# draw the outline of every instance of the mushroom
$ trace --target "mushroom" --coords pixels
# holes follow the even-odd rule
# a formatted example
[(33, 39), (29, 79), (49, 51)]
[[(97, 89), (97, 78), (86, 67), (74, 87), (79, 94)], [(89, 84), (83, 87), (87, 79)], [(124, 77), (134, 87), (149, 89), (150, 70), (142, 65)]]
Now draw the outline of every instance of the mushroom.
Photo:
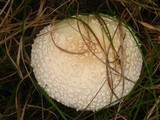
[(131, 29), (131, 28), (115, 18), (105, 15), (77, 15), (79, 16), (74, 16), (49, 25), (39, 32), (32, 46), (31, 57), (31, 65), (32, 65), (34, 74), (40, 86), (48, 93), (50, 97), (63, 104), (69, 107), (74, 108), (78, 110), (89, 110), (94, 111), (102, 108), (106, 106), (108, 107), (113, 105), (117, 103), (131, 91), (139, 78), (141, 70), (142, 64), (142, 58), (141, 53), (139, 47), (140, 45), (137, 38)]

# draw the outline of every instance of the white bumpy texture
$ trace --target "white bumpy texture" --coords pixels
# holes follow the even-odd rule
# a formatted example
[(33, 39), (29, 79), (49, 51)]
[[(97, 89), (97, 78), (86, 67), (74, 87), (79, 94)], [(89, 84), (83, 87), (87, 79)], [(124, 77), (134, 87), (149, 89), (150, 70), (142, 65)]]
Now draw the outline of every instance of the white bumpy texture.
[(40, 86), (48, 93), (50, 97), (56, 100), (69, 107), (74, 108), (78, 110), (90, 110), (94, 111), (102, 108), (108, 105), (109, 106), (113, 105), (119, 101), (119, 99), (127, 95), (132, 89), (139, 78), (141, 70), (142, 64), (142, 58), (141, 53), (138, 46), (139, 44), (135, 36), (130, 29), (125, 25), (114, 18), (106, 16), (96, 16), (92, 15), (84, 16), (80, 15), (71, 19), (65, 19), (61, 21), (48, 26), (43, 29), (34, 41), (34, 44), (32, 45), (31, 60), (31, 64), (36, 78)]

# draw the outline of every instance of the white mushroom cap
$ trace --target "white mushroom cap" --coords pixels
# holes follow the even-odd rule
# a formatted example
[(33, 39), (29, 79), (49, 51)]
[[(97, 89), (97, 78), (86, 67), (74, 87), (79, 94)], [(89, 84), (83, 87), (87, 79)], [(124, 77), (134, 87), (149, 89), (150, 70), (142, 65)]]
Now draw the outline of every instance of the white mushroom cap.
[(132, 89), (139, 78), (141, 70), (142, 64), (142, 57), (138, 45), (137, 39), (131, 30), (117, 20), (111, 17), (100, 15), (102, 16), (96, 17), (94, 15), (84, 16), (80, 15), (71, 19), (65, 19), (53, 25), (49, 25), (43, 29), (34, 41), (34, 43), (32, 46), (31, 58), (31, 62), (35, 76), (37, 80), (41, 87), (43, 87), (50, 97), (56, 100), (69, 107), (74, 108), (78, 110), (97, 110), (103, 107), (111, 104), (112, 105), (118, 102), (120, 98), (126, 96)]

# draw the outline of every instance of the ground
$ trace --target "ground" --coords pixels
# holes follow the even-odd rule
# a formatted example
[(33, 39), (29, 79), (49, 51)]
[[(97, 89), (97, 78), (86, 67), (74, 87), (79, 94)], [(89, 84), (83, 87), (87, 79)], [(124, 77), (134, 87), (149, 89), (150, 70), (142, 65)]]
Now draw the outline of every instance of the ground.
[[(160, 1), (158, 0), (121, 0), (113, 1), (98, 0), (100, 1), (92, 0), (50, 0), (21, 0), (23, 1), (15, 0), (1, 0), (0, 3), (0, 120), (7, 120), (13, 119), (22, 120), (54, 120), (58, 119), (71, 120), (133, 120), (159, 120), (160, 118), (160, 66)], [(143, 58), (143, 66), (140, 78), (135, 87), (129, 95), (125, 97), (123, 101), (111, 107), (102, 109), (96, 112), (82, 111), (76, 111), (75, 109), (69, 108), (51, 99), (37, 84), (30, 62), (31, 46), (35, 37), (43, 27), (49, 24), (53, 24), (54, 22), (71, 16), (77, 14), (89, 14), (94, 13), (98, 14), (101, 13), (110, 15), (115, 17), (127, 24), (132, 28), (140, 41)]]

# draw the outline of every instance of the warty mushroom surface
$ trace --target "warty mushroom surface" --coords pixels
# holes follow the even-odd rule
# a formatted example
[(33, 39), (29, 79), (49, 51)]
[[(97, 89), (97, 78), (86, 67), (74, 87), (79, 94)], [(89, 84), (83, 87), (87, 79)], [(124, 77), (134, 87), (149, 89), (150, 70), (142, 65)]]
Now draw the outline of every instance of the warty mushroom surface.
[(129, 93), (132, 89), (139, 78), (141, 70), (142, 64), (142, 58), (141, 53), (139, 47), (139, 43), (137, 38), (133, 32), (128, 26), (114, 18), (109, 16), (102, 15), (98, 16), (94, 15), (81, 15), (77, 16), (74, 16), (52, 24), (53, 25), (49, 25), (39, 32), (32, 46), (31, 59), (31, 64), (36, 78), (40, 86), (48, 93), (50, 97), (67, 106), (74, 108), (78, 110), (90, 110), (94, 111), (102, 108), (108, 105), (112, 106)]

